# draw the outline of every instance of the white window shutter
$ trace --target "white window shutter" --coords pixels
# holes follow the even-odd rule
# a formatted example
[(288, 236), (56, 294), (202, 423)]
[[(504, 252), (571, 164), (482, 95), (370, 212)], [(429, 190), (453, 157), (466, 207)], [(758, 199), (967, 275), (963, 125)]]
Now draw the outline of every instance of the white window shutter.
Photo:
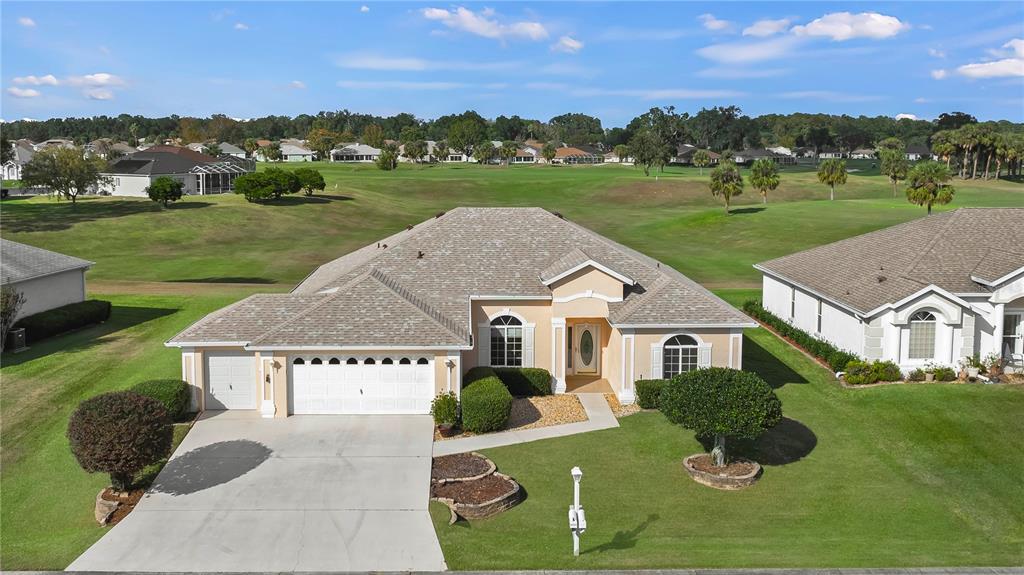
[(534, 347), (534, 336), (535, 326), (523, 326), (522, 353), (522, 367), (534, 367), (535, 358)]
[(708, 368), (712, 366), (712, 344), (708, 343), (703, 343), (698, 345), (698, 368)]
[(490, 366), (490, 326), (478, 327), (477, 342), (476, 342), (478, 353), (478, 366)]
[(663, 377), (662, 352), (662, 347), (655, 343), (651, 348), (651, 379), (659, 379)]

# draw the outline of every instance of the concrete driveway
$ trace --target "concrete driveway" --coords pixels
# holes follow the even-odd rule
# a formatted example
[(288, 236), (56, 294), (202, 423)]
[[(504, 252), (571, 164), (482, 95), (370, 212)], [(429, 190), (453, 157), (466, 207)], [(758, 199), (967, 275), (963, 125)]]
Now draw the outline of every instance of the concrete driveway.
[(429, 416), (295, 416), (284, 419), (264, 419), (250, 412), (219, 412), (198, 421), (136, 509), (68, 567), (70, 571), (435, 571), (447, 568), (427, 511), (433, 424)]

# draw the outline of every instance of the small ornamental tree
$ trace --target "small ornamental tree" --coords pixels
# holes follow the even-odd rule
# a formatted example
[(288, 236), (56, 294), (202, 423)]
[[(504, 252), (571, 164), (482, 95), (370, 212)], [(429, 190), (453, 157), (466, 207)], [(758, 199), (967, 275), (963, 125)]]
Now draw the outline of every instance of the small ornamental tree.
[(297, 177), (306, 196), (312, 196), (315, 191), (323, 191), (326, 186), (325, 180), (319, 171), (311, 168), (299, 168), (293, 173)]
[(260, 202), (274, 198), (274, 186), (265, 176), (263, 172), (255, 172), (238, 176), (235, 180), (234, 185), (234, 193), (243, 195), (248, 202)]
[(71, 416), (67, 431), (71, 450), (81, 467), (90, 473), (99, 472), (109, 473), (112, 487), (119, 492), (130, 489), (136, 474), (148, 465), (158, 462), (169, 454), (172, 442), (173, 426), (166, 409), (159, 401), (130, 391), (119, 391), (100, 395), (82, 402)]
[(557, 149), (555, 145), (551, 142), (546, 142), (542, 148), (541, 153), (542, 157), (545, 159), (546, 163), (551, 164), (557, 153)]
[(726, 214), (728, 214), (732, 198), (742, 194), (744, 183), (738, 167), (735, 163), (730, 160), (724, 160), (711, 172), (709, 186), (713, 196), (717, 197), (721, 196), (724, 200)]
[(382, 149), (381, 153), (378, 157), (377, 162), (377, 167), (382, 170), (389, 171), (396, 169), (398, 162), (398, 149), (396, 145), (392, 144), (384, 144), (381, 149)]
[(715, 466), (723, 466), (726, 462), (726, 437), (753, 440), (779, 423), (782, 416), (781, 403), (770, 386), (756, 374), (733, 369), (713, 367), (686, 372), (676, 376), (663, 388), (659, 397), (659, 408), (671, 422), (692, 430), (701, 438), (714, 438), (714, 448), (711, 453)]
[(169, 202), (174, 202), (181, 199), (183, 191), (184, 183), (180, 181), (167, 176), (162, 176), (157, 178), (146, 188), (146, 192), (150, 199), (155, 202), (160, 202), (166, 207)]
[(448, 145), (446, 141), (442, 140), (435, 143), (433, 155), (438, 162), (444, 162), (448, 161), (449, 149)]
[(302, 189), (302, 184), (300, 180), (294, 172), (279, 168), (274, 167), (266, 169), (262, 172), (263, 176), (273, 185), (273, 196), (275, 200), (286, 194), (292, 194), (296, 193)]
[(613, 150), (615, 155), (620, 163), (624, 163), (627, 162), (630, 156), (630, 152), (628, 146), (624, 144), (617, 144)]

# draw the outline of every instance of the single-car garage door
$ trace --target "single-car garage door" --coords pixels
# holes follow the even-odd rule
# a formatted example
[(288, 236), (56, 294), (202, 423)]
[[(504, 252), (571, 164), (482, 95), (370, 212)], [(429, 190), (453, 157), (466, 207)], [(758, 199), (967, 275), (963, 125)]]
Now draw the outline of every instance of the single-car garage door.
[(291, 412), (295, 414), (425, 414), (430, 412), (430, 405), (434, 395), (434, 367), (432, 358), (407, 356), (350, 357), (346, 356), (303, 356), (290, 358)]
[(206, 409), (214, 410), (237, 409), (256, 409), (256, 391), (257, 381), (256, 362), (253, 354), (238, 352), (206, 352)]

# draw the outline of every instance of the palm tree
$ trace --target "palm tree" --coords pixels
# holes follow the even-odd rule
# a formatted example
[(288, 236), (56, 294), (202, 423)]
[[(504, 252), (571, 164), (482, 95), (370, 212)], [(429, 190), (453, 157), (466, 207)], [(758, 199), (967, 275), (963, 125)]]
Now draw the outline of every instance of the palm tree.
[(501, 146), (500, 151), (500, 155), (504, 161), (507, 168), (518, 152), (518, 146), (516, 142), (512, 141), (504, 141)]
[(830, 186), (830, 200), (834, 200), (835, 188), (838, 185), (844, 185), (847, 181), (847, 174), (845, 161), (838, 159), (833, 158), (823, 160), (819, 165), (817, 176), (820, 183)]
[(751, 183), (762, 195), (763, 203), (767, 204), (767, 193), (776, 189), (780, 183), (780, 177), (776, 163), (770, 159), (764, 158), (755, 161), (751, 167), (751, 174), (749, 178)]
[(434, 148), (433, 154), (437, 161), (442, 163), (446, 161), (448, 157), (449, 153), (449, 148), (447, 142), (443, 140), (436, 142)]
[(896, 198), (897, 186), (898, 181), (906, 178), (908, 167), (905, 151), (902, 149), (880, 148), (879, 153), (881, 173), (887, 176), (892, 184), (893, 192), (893, 198)]
[(713, 196), (717, 197), (721, 196), (725, 202), (725, 209), (727, 216), (729, 213), (729, 209), (732, 198), (742, 194), (744, 183), (739, 169), (733, 161), (723, 161), (711, 172), (709, 186)]
[(247, 153), (247, 157), (251, 157), (255, 151), (259, 148), (257, 141), (253, 138), (247, 138), (243, 143), (243, 147)]
[(952, 201), (955, 190), (953, 186), (948, 183), (952, 177), (950, 172), (942, 163), (931, 161), (926, 161), (918, 164), (911, 169), (908, 175), (908, 185), (906, 190), (907, 200), (914, 204), (927, 206), (928, 214), (931, 214), (933, 204), (945, 205)]
[(693, 164), (699, 168), (699, 173), (701, 177), (703, 174), (703, 167), (709, 165), (710, 161), (710, 156), (707, 151), (702, 149), (699, 149), (694, 152), (692, 160)]

